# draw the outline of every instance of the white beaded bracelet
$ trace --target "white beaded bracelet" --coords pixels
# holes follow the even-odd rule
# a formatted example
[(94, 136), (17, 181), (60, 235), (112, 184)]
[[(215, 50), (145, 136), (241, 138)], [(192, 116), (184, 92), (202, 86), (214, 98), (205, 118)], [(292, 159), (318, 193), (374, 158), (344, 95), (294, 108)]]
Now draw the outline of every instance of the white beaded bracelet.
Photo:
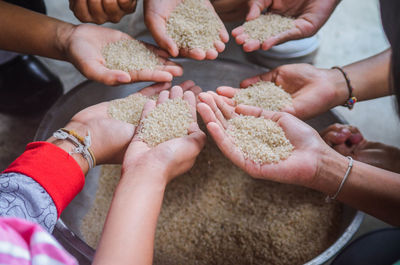
[(349, 160), (349, 162), (347, 170), (342, 180), (336, 193), (332, 196), (327, 195), (327, 197), (325, 199), (326, 202), (329, 203), (334, 200), (336, 199), (340, 192), (351, 171), (353, 164), (353, 158), (351, 156), (347, 156), (347, 157)]

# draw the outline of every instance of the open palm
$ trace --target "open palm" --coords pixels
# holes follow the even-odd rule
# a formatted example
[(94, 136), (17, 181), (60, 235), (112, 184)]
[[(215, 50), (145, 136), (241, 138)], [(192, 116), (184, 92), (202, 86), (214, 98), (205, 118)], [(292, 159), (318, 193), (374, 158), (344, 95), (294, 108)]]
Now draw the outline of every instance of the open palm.
[[(247, 87), (260, 81), (269, 81), (281, 86), (284, 90), (290, 94), (293, 100), (292, 105), (284, 107), (281, 111), (287, 112), (301, 119), (306, 120), (324, 112), (346, 101), (346, 95), (347, 91), (344, 91), (343, 97), (340, 96), (336, 87), (336, 76), (339, 74), (334, 70), (330, 70), (318, 69), (313, 66), (306, 64), (293, 64), (279, 67), (264, 74), (249, 78), (241, 82), (241, 87)], [(236, 94), (239, 89), (223, 86), (217, 89), (217, 93), (227, 98), (226, 102), (232, 105), (236, 104), (231, 98)], [(338, 80), (344, 81), (343, 77)]]
[[(199, 60), (210, 59), (215, 59), (221, 51), (222, 52), (225, 48), (225, 43), (229, 41), (229, 36), (224, 26), (222, 28), (220, 34), (220, 40), (215, 42), (214, 45), (215, 49), (210, 49), (206, 51), (199, 48), (189, 49), (183, 48), (179, 49), (177, 45), (167, 32), (167, 21), (170, 15), (177, 5), (183, 2), (183, 0), (144, 0), (144, 15), (146, 24), (153, 37), (160, 47), (168, 51), (171, 55), (175, 57), (179, 55)], [(216, 12), (208, 0), (202, 0), (212, 12)], [(220, 25), (223, 25), (222, 21)]]
[(160, 56), (163, 63), (154, 70), (147, 69), (141, 70), (133, 70), (128, 73), (120, 70), (112, 70), (107, 68), (103, 57), (101, 51), (107, 44), (118, 41), (122, 39), (133, 39), (128, 35), (119, 31), (103, 27), (93, 25), (81, 24), (72, 31), (65, 45), (66, 59), (76, 66), (79, 71), (88, 78), (109, 85), (114, 85), (139, 81), (170, 82), (174, 76), (180, 76), (183, 72), (182, 67), (173, 62), (167, 60), (168, 53), (148, 44), (146, 46)]
[[(252, 176), (256, 178), (266, 179), (284, 183), (296, 184), (306, 186), (311, 185), (318, 171), (319, 163), (319, 154), (329, 148), (323, 141), (315, 130), (303, 122), (288, 113), (278, 112), (268, 112), (258, 108), (240, 105), (236, 109), (228, 104), (218, 94), (207, 92), (209, 93), (202, 93), (198, 96), (202, 102), (198, 104), (198, 111), (206, 124), (209, 132), (222, 152), (235, 164)], [(292, 154), (286, 159), (274, 164), (258, 164), (245, 157), (239, 148), (235, 145), (231, 136), (226, 131), (228, 127), (227, 120), (240, 114), (266, 118), (278, 123), (284, 131), (286, 136), (294, 147)]]

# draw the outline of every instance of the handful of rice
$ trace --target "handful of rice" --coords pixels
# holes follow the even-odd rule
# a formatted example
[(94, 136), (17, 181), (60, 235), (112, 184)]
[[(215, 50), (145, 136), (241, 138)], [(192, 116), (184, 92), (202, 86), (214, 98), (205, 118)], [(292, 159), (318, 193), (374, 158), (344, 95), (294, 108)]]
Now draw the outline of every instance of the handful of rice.
[(200, 48), (204, 50), (213, 49), (215, 41), (220, 40), (219, 34), (222, 27), (222, 24), (215, 13), (205, 5), (207, 0), (185, 0), (177, 6), (170, 15), (167, 22), (167, 34), (175, 41), (179, 48), (187, 48), (191, 49), (196, 48)]
[(112, 118), (132, 124), (136, 126), (139, 124), (140, 119), (143, 108), (148, 99), (147, 97), (139, 93), (135, 93), (125, 98), (113, 100), (109, 103), (108, 109), (108, 113)]
[(153, 52), (149, 49), (142, 43), (136, 40), (132, 39), (122, 39), (122, 40), (112, 43), (107, 44), (102, 50), (102, 54), (106, 62), (106, 67), (113, 70), (121, 70), (127, 72), (131, 70), (142, 70), (147, 69), (154, 70), (157, 66), (162, 64), (160, 57)]
[(235, 100), (236, 104), (243, 104), (262, 108), (266, 110), (275, 111), (280, 111), (283, 107), (292, 105), (292, 98), (290, 94), (283, 90), (281, 86), (278, 86), (271, 82), (267, 81), (261, 81), (252, 85), (247, 88), (239, 90), (235, 95), (233, 99)]
[(191, 112), (189, 104), (181, 98), (177, 98), (175, 99), (170, 99), (154, 108), (142, 121), (141, 128), (138, 134), (139, 137), (151, 146), (155, 146), (170, 139), (182, 137), (187, 135), (190, 124), (194, 121)]
[(257, 18), (253, 20), (248, 21), (243, 24), (245, 31), (250, 37), (251, 39), (258, 40), (262, 43), (267, 39), (274, 36), (293, 28), (294, 26), (294, 19), (289, 17), (285, 17), (280, 15), (271, 13), (264, 14), (266, 15), (261, 15)]
[(260, 164), (269, 163), (276, 163), (289, 157), (294, 148), (290, 142), (286, 137), (284, 132), (280, 126), (276, 123), (263, 117), (245, 116), (240, 115), (240, 116), (233, 118), (228, 121), (228, 126), (227, 133), (233, 137), (235, 145), (239, 147), (246, 157), (255, 162)]

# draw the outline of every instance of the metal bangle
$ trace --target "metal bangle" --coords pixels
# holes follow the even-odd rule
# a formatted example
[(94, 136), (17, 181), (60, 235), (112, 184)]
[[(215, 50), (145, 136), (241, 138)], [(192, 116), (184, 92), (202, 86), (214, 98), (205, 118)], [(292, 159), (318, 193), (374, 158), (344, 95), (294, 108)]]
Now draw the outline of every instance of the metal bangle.
[(325, 199), (326, 202), (329, 203), (334, 200), (336, 199), (340, 192), (350, 173), (353, 166), (353, 161), (354, 161), (352, 157), (351, 156), (347, 156), (347, 157), (349, 160), (349, 162), (347, 170), (342, 180), (336, 193), (332, 196), (327, 195), (327, 197)]

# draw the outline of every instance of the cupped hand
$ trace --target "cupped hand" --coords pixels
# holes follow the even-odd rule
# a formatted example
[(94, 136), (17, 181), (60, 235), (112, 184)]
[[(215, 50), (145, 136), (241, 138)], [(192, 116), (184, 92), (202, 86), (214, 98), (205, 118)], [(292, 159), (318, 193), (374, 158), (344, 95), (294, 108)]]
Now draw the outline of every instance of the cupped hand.
[[(226, 103), (221, 97), (214, 93), (206, 92), (208, 93), (200, 93), (199, 97), (202, 102), (197, 105), (198, 111), (206, 124), (209, 132), (221, 151), (236, 165), (252, 176), (256, 178), (266, 179), (283, 183), (296, 184), (311, 187), (317, 176), (321, 162), (320, 160), (321, 154), (330, 149), (324, 142), (313, 128), (288, 113), (280, 112), (271, 112), (265, 111), (259, 108), (241, 105), (235, 108)], [(226, 131), (229, 125), (226, 121), (240, 114), (266, 118), (276, 122), (284, 131), (286, 136), (294, 147), (292, 154), (286, 159), (277, 163), (267, 164), (258, 164), (245, 157), (239, 148), (234, 143), (232, 138)]]
[(102, 24), (106, 22), (110, 22), (117, 23), (121, 20), (121, 18), (127, 14), (133, 13), (135, 10), (137, 2), (136, 0), (69, 0), (70, 4), (70, 9), (74, 14), (80, 21), (85, 23), (89, 22), (98, 24)]
[(338, 124), (332, 124), (320, 133), (322, 138), (324, 139), (326, 143), (339, 153), (345, 156), (350, 156), (359, 161), (365, 163), (384, 169), (394, 172), (400, 173), (400, 166), (398, 162), (400, 158), (400, 151), (398, 148), (384, 144), (383, 143), (367, 141), (356, 127), (350, 125)]
[[(284, 90), (290, 94), (293, 100), (292, 105), (284, 107), (281, 111), (287, 112), (303, 120), (311, 118), (329, 110), (332, 108), (345, 102), (348, 96), (346, 84), (344, 79), (337, 70), (333, 70), (319, 69), (313, 66), (306, 64), (293, 64), (282, 66), (260, 75), (243, 80), (239, 86), (245, 88), (260, 81), (269, 81), (281, 86)], [(218, 94), (225, 97), (227, 103), (234, 105), (235, 103), (232, 99), (239, 89), (223, 86), (217, 89)]]
[[(155, 168), (159, 170), (162, 182), (166, 183), (175, 177), (189, 170), (193, 165), (198, 155), (204, 146), (206, 138), (205, 134), (199, 128), (197, 123), (195, 94), (191, 91), (185, 91), (179, 86), (175, 86), (169, 91), (165, 91), (161, 92), (157, 102), (151, 100), (147, 102), (144, 108), (141, 119), (145, 118), (157, 105), (161, 104), (168, 99), (183, 98), (190, 106), (193, 119), (193, 122), (188, 129), (188, 135), (182, 137), (169, 140), (154, 147), (150, 146), (138, 137), (136, 133), (126, 152), (122, 165), (123, 175), (127, 172), (136, 170), (141, 167)], [(148, 179), (149, 176), (142, 176)], [(138, 128), (136, 132), (140, 130)]]
[(267, 50), (276, 45), (287, 41), (299, 39), (312, 36), (322, 27), (334, 10), (336, 6), (340, 1), (336, 0), (252, 0), (248, 0), (249, 10), (246, 19), (247, 21), (255, 19), (259, 17), (264, 9), (268, 9), (268, 12), (276, 13), (285, 16), (295, 17), (295, 19), (293, 28), (270, 38), (261, 43), (257, 40), (252, 40), (245, 32), (243, 26), (238, 27), (232, 31), (232, 36), (235, 37), (237, 43), (243, 45), (244, 51), (249, 52), (260, 49)]
[[(225, 48), (225, 43), (229, 41), (229, 36), (224, 26), (223, 25), (220, 33), (220, 40), (216, 41), (214, 44), (215, 49), (210, 49), (206, 51), (199, 48), (189, 49), (183, 48), (179, 49), (176, 43), (167, 33), (167, 21), (170, 15), (177, 5), (183, 2), (183, 0), (144, 0), (144, 18), (147, 26), (153, 37), (159, 46), (169, 52), (169, 54), (175, 57), (179, 55), (198, 60), (202, 60), (207, 59), (211, 60), (217, 58), (218, 54), (222, 52)], [(215, 12), (214, 8), (208, 0), (203, 1), (211, 11)]]
[(142, 70), (133, 70), (128, 73), (120, 70), (112, 70), (107, 68), (105, 61), (102, 55), (102, 50), (107, 44), (118, 41), (122, 39), (133, 39), (128, 35), (119, 31), (99, 26), (82, 24), (73, 28), (65, 38), (64, 46), (63, 48), (66, 59), (70, 62), (85, 76), (89, 79), (109, 85), (115, 85), (141, 81), (168, 82), (172, 80), (173, 76), (178, 76), (182, 75), (183, 71), (182, 67), (175, 63), (167, 60), (168, 56), (166, 52), (146, 43), (146, 46), (160, 56), (163, 65), (160, 66), (153, 70), (146, 69)]

